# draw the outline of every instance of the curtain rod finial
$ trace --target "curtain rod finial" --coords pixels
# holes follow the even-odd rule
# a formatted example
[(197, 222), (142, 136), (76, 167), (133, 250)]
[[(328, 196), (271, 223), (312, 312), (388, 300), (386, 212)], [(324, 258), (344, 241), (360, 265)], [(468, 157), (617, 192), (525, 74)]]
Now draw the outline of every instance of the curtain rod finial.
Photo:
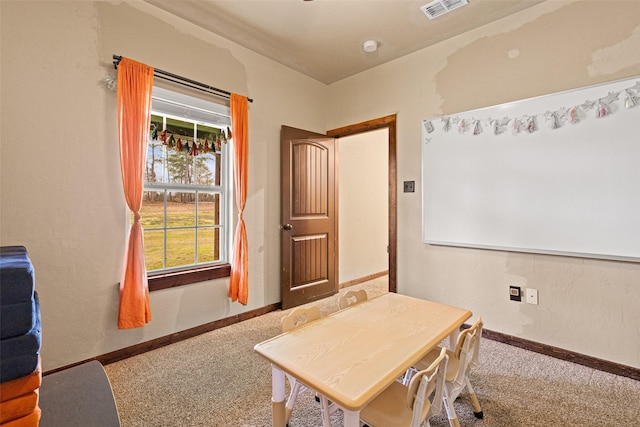
[(122, 56), (114, 55), (113, 56), (113, 61), (114, 69), (117, 69), (118, 65), (122, 59)]

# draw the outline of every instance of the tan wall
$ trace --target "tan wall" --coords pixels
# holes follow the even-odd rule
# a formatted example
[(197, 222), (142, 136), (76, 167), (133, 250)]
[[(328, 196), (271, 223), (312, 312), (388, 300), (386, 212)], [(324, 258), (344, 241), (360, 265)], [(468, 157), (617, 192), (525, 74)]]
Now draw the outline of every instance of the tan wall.
[[(431, 246), (421, 243), (421, 145), (420, 141), (421, 119), (468, 110), (633, 76), (640, 75), (640, 1), (585, 1), (571, 2), (547, 1), (518, 14), (331, 85), (329, 129), (398, 112), (398, 185), (405, 180), (417, 180), (416, 194), (404, 194), (398, 187), (398, 292), (471, 308), (475, 316), (482, 315), (489, 329), (640, 368), (640, 264), (555, 256)], [(539, 289), (539, 305), (520, 304), (508, 301), (508, 284)]]
[[(398, 113), (398, 182), (416, 180), (416, 194), (398, 193), (398, 291), (463, 306), (485, 317), (488, 328), (640, 368), (640, 268), (639, 264), (464, 249), (427, 247), (420, 242), (420, 120), (425, 117), (471, 109), (640, 74), (640, 2), (547, 2), (509, 18), (334, 84), (328, 87), (141, 2), (28, 2), (0, 1), (1, 84), (0, 245), (27, 245), (34, 262), (42, 309), (44, 367), (45, 371), (279, 301), (279, 131), (282, 124), (318, 132), (391, 114)], [(119, 54), (256, 99), (249, 109), (249, 192), (245, 214), (248, 228), (250, 269), (249, 306), (232, 305), (227, 298), (227, 280), (219, 280), (151, 293), (152, 322), (140, 330), (116, 330), (117, 302), (127, 218), (119, 174), (114, 93), (104, 89), (103, 77), (114, 74), (110, 55)], [(507, 283), (540, 289), (540, 306), (522, 305), (508, 302)]]
[(338, 139), (339, 161), (339, 284), (388, 270), (388, 129), (382, 129)]
[[(43, 364), (46, 371), (279, 301), (279, 134), (282, 123), (324, 133), (327, 86), (166, 14), (145, 3), (99, 2), (24, 2), (0, 1), (2, 57), (1, 90), (2, 123), (0, 241), (1, 245), (26, 245), (34, 263), (43, 319)], [(227, 294), (228, 279), (218, 280), (151, 293), (152, 322), (136, 330), (117, 330), (118, 290), (126, 233), (127, 219), (119, 168), (115, 93), (107, 90), (101, 80), (115, 73), (110, 59), (115, 53), (231, 91), (247, 95), (256, 101), (249, 106), (249, 188), (245, 214), (249, 244), (249, 303), (246, 307), (229, 301)]]

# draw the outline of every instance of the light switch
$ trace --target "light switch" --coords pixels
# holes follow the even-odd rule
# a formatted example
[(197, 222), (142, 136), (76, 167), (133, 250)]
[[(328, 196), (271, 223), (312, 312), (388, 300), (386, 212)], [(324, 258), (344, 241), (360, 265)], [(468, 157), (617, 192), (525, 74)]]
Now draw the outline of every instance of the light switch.
[(404, 191), (405, 193), (410, 192), (415, 192), (415, 181), (405, 181), (403, 182), (404, 186)]
[(526, 291), (526, 302), (530, 304), (534, 304), (537, 305), (538, 303), (538, 291), (537, 289), (527, 288)]

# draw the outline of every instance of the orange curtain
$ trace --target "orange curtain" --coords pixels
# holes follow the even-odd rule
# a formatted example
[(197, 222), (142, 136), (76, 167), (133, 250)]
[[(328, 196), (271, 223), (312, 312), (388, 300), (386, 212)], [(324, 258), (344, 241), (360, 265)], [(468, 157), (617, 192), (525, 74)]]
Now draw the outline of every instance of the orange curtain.
[(143, 231), (140, 221), (140, 210), (142, 202), (148, 136), (150, 125), (151, 100), (154, 68), (123, 57), (118, 66), (117, 101), (121, 171), (124, 193), (127, 204), (133, 215), (134, 221), (130, 229), (125, 253), (122, 277), (120, 284), (120, 299), (118, 325), (119, 329), (142, 327), (151, 320), (148, 285), (144, 256)]
[(235, 234), (230, 276), (229, 293), (231, 300), (246, 305), (248, 300), (248, 269), (247, 240), (245, 224), (243, 216), (247, 192), (248, 158), (248, 102), (247, 97), (231, 94), (230, 100), (232, 127), (232, 136), (234, 151), (234, 172), (236, 196), (236, 201), (238, 212), (238, 222)]

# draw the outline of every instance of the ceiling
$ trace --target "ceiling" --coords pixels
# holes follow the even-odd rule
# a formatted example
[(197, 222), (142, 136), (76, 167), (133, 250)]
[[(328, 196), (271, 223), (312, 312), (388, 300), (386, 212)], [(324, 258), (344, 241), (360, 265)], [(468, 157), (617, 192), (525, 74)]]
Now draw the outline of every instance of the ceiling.
[[(468, 0), (468, 4), (431, 20), (419, 9), (432, 0), (314, 0), (144, 0), (149, 3), (321, 82), (329, 84), (395, 59), (540, 3), (543, 0)], [(363, 42), (372, 39), (378, 41), (378, 50), (369, 54), (363, 50)]]

